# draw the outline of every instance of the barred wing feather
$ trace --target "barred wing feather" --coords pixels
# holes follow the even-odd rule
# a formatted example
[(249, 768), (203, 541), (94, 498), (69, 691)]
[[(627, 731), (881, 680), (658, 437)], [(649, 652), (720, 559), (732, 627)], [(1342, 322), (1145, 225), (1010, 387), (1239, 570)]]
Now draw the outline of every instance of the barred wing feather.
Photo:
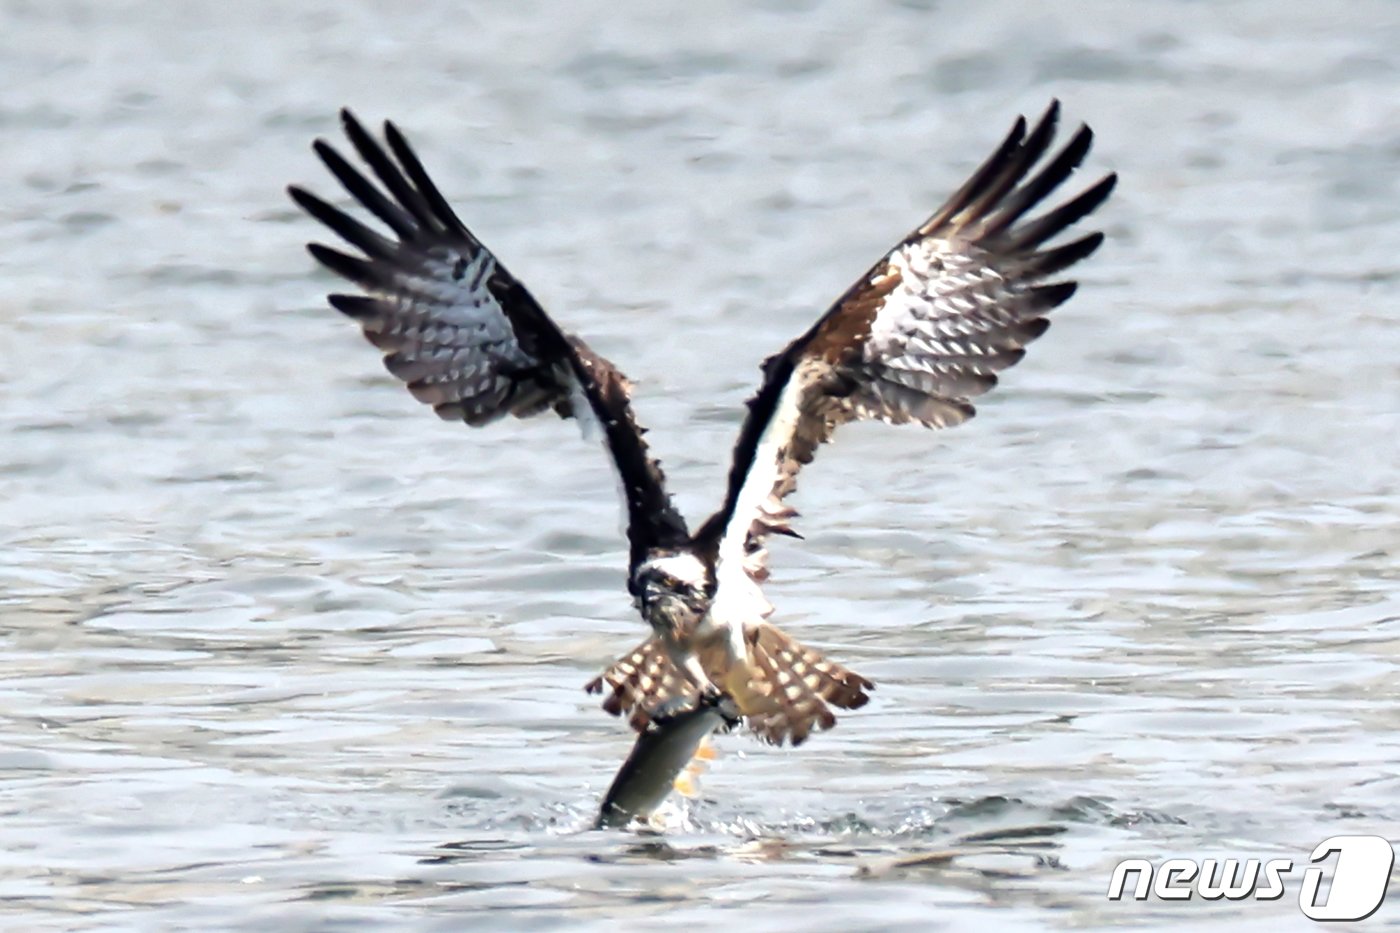
[(561, 330), (527, 290), (457, 217), (400, 131), (390, 122), (383, 127), (387, 151), (348, 110), (341, 113), (345, 134), (376, 180), (371, 180), (324, 140), (315, 142), (315, 151), (348, 193), (393, 233), (389, 237), (304, 189), (293, 185), (288, 192), (297, 204), (363, 255), (356, 255), (314, 242), (307, 248), (322, 265), (361, 288), (362, 294), (331, 294), (328, 302), (359, 323), (369, 341), (385, 352), (385, 365), (419, 401), (432, 406), (441, 417), (479, 427), (507, 416), (528, 417), (551, 409), (559, 415), (599, 426), (624, 490), (631, 558), (636, 564), (651, 546), (673, 546), (689, 539), (685, 523), (669, 498), (660, 466), (651, 456), (631, 407), (630, 384), (615, 366), (588, 348), (582, 340)]
[(1003, 142), (944, 205), (871, 268), (807, 332), (764, 364), (764, 382), (751, 400), (734, 454), (725, 503), (696, 537), (710, 539), (719, 564), (717, 603), (725, 601), (725, 588), (749, 603), (755, 583), (766, 574), (765, 538), (772, 533), (794, 534), (790, 522), (796, 513), (785, 504), (800, 470), (841, 424), (863, 419), (940, 428), (958, 425), (974, 415), (972, 400), (997, 385), (997, 374), (1021, 360), (1027, 346), (1048, 328), (1046, 314), (1074, 294), (1076, 284), (1052, 278), (1095, 251), (1104, 238), (1097, 231), (1048, 249), (1044, 244), (1095, 210), (1110, 194), (1117, 178), (1111, 174), (1034, 219), (1025, 216), (1060, 188), (1089, 151), (1093, 133), (1082, 125), (1060, 151), (1036, 168), (1051, 147), (1058, 121), (1057, 101), (1028, 133), (1025, 119), (1019, 119)]

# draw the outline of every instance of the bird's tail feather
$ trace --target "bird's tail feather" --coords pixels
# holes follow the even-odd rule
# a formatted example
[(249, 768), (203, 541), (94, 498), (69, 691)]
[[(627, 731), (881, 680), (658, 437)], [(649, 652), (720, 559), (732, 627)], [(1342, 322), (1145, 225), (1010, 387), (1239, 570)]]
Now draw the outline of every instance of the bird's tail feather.
[[(761, 623), (745, 627), (746, 658), (736, 663), (723, 651), (701, 651), (701, 661), (715, 683), (732, 696), (753, 732), (770, 744), (802, 744), (813, 731), (830, 729), (837, 720), (830, 707), (856, 710), (867, 703), (873, 683), (791, 638), (775, 625)], [(662, 705), (676, 698), (695, 698), (696, 692), (689, 679), (678, 671), (661, 642), (653, 636), (616, 661), (584, 688), (594, 694), (610, 689), (602, 707), (616, 716), (626, 713), (633, 728), (642, 730)]]

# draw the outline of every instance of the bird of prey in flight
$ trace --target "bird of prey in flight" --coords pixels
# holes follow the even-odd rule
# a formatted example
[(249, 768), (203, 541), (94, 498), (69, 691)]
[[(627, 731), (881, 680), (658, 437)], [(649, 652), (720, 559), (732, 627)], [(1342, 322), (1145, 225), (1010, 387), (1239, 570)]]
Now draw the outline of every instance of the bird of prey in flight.
[(386, 121), (382, 144), (347, 110), (341, 113), (344, 130), (368, 175), (322, 139), (313, 149), (348, 193), (384, 225), (379, 231), (298, 186), (288, 190), (297, 204), (358, 251), (356, 255), (313, 242), (308, 248), (316, 260), (360, 289), (359, 294), (330, 294), (329, 304), (358, 322), (368, 340), (382, 351), (387, 369), (443, 418), (478, 428), (509, 415), (522, 419), (551, 411), (601, 436), (624, 490), (629, 555), (628, 590), (651, 633), (588, 685), (590, 692), (607, 691), (604, 707), (642, 729), (657, 708), (730, 696), (754, 733), (773, 744), (797, 743), (836, 722), (831, 707), (854, 709), (866, 704), (872, 682), (798, 642), (767, 620), (773, 610), (759, 587), (767, 578), (769, 535), (793, 535), (788, 500), (800, 471), (841, 424), (867, 419), (937, 428), (958, 425), (974, 415), (973, 399), (989, 390), (1047, 328), (1046, 314), (1075, 294), (1076, 283), (1056, 277), (1100, 247), (1098, 231), (1047, 247), (1107, 199), (1117, 179), (1111, 174), (1033, 216), (1073, 173), (1091, 148), (1092, 132), (1082, 125), (1053, 153), (1060, 106), (1054, 101), (1032, 128), (1023, 118), (947, 202), (875, 263), (810, 328), (762, 364), (762, 383), (751, 398), (733, 452), (726, 493), (717, 511), (692, 531), (672, 501), (632, 409), (629, 382), (617, 368), (555, 322), (494, 254), (459, 220), (398, 128)]

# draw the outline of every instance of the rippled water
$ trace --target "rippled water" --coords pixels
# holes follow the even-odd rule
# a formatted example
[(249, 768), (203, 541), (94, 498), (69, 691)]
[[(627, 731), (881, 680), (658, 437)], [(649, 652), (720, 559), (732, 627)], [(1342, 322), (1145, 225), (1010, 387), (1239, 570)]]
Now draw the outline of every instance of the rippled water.
[[(1396, 464), (1400, 462), (1400, 9), (1386, 0), (1325, 4), (760, 3), (695, 7), (432, 3), (405, 10), (356, 0), (234, 3), (0, 2), (0, 179), (0, 908), (8, 928), (432, 929), (740, 923), (744, 929), (1178, 926), (1272, 929), (1303, 924), (1293, 893), (1272, 905), (1109, 903), (1103, 893), (1118, 858), (1237, 854), (1299, 859), (1334, 832), (1400, 834), (1400, 585)], [(461, 212), (558, 317), (631, 373), (681, 502), (694, 520), (716, 501), (730, 439), (760, 359), (796, 334), (984, 155), (1017, 113), (1038, 111), (1052, 94), (1100, 134), (1092, 166), (1123, 177), (1101, 220), (1110, 237), (1052, 331), (969, 426), (940, 435), (856, 425), (803, 478), (804, 541), (778, 544), (770, 593), (784, 625), (880, 682), (876, 701), (797, 751), (729, 737), (694, 803), (660, 836), (582, 831), (630, 740), (579, 686), (642, 633), (622, 590), (623, 549), (608, 468), (570, 426), (547, 420), (470, 433), (420, 411), (320, 297), (329, 284), (300, 249), (313, 230), (281, 193), (291, 180), (330, 189), (307, 147), (343, 104), (403, 123)]]

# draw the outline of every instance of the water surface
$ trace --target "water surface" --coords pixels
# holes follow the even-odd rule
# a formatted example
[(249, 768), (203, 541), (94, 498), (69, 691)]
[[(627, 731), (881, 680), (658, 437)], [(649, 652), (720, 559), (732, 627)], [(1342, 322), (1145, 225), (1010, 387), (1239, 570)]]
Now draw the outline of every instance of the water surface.
[[(741, 924), (746, 930), (1180, 927), (1271, 930), (1305, 924), (1291, 894), (1273, 905), (1109, 904), (1103, 892), (1119, 858), (1230, 854), (1299, 859), (1335, 832), (1400, 834), (1400, 573), (1397, 569), (1400, 317), (1400, 13), (1393, 4), (1161, 4), (725, 3), (691, 10), (575, 4), (188, 3), (0, 2), (0, 691), (0, 909), (12, 928), (438, 929)], [(559, 319), (629, 371), (680, 503), (695, 522), (717, 501), (730, 442), (760, 360), (794, 336), (983, 157), (1019, 112), (1038, 112), (1053, 95), (1100, 134), (1090, 165), (1123, 176), (1099, 219), (1110, 237), (1052, 330), (967, 426), (940, 435), (865, 425), (849, 428), (802, 478), (803, 541), (776, 544), (770, 593), (782, 624), (880, 683), (874, 702), (798, 750), (772, 750), (736, 735), (664, 836), (582, 832), (630, 739), (579, 687), (643, 634), (622, 589), (625, 554), (608, 467), (569, 425), (547, 420), (471, 433), (421, 411), (321, 297), (331, 284), (300, 248), (315, 231), (281, 193), (293, 181), (333, 190), (307, 148), (344, 105), (403, 124), (461, 213)]]

